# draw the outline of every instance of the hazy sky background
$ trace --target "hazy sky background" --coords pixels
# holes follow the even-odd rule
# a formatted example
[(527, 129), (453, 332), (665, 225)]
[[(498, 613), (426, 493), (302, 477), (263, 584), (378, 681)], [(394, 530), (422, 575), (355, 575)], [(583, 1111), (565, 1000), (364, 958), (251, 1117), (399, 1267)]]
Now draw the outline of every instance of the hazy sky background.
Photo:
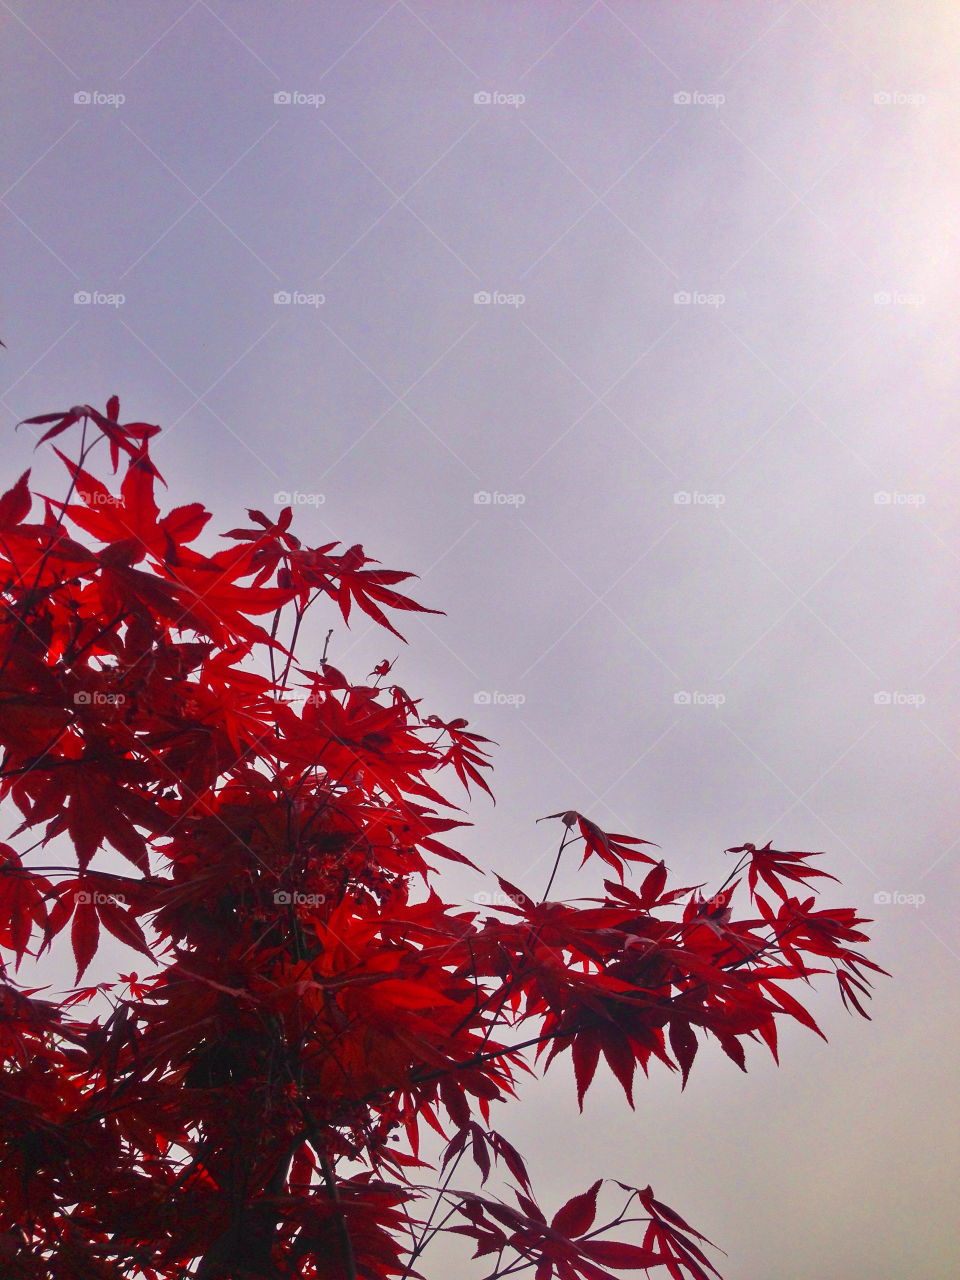
[[(307, 542), (360, 541), (387, 566), (420, 572), (414, 595), (447, 616), (407, 619), (396, 679), (441, 716), (460, 715), (496, 741), (495, 810), (481, 797), (459, 847), (539, 896), (560, 829), (533, 819), (572, 806), (608, 827), (657, 841), (682, 884), (725, 879), (725, 847), (747, 841), (826, 851), (822, 864), (843, 879), (823, 899), (873, 916), (871, 955), (895, 975), (878, 986), (871, 1023), (846, 1017), (830, 982), (811, 1001), (830, 1043), (784, 1025), (780, 1071), (757, 1045), (744, 1076), (711, 1044), (701, 1054), (687, 1090), (656, 1064), (632, 1115), (609, 1077), (595, 1085), (579, 1120), (567, 1062), (495, 1122), (529, 1154), (546, 1210), (603, 1174), (646, 1184), (726, 1250), (725, 1280), (947, 1280), (956, 1274), (958, 897), (958, 617), (957, 287), (958, 13), (950, 3), (646, 3), (636, 0), (483, 3), (46, 3), (0, 3), (4, 40), (3, 222), (6, 283), (0, 373), (5, 488), (34, 457), (22, 417), (119, 394), (124, 415), (165, 425), (155, 453), (174, 504), (203, 498), (224, 530), (284, 492), (297, 495), (297, 530)], [(402, 646), (361, 621), (349, 634), (332, 615), (331, 660), (357, 679)], [(570, 866), (557, 889), (571, 898), (600, 888)], [(445, 887), (463, 901), (487, 886), (453, 873)], [(35, 476), (60, 489), (60, 473), (38, 454)], [(425, 1270), (434, 1278), (457, 1269), (437, 1251)]]

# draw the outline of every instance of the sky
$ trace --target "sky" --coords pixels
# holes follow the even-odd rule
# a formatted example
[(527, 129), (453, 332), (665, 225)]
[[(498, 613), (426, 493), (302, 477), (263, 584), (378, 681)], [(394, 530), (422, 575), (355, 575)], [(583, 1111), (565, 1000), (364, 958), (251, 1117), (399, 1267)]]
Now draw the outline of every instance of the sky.
[[(124, 415), (164, 426), (155, 453), (173, 505), (201, 498), (227, 530), (251, 507), (293, 504), (304, 541), (359, 543), (388, 567), (416, 571), (415, 598), (445, 614), (404, 618), (405, 647), (375, 628), (318, 618), (313, 645), (333, 626), (328, 658), (360, 681), (379, 658), (399, 656), (394, 676), (424, 707), (495, 739), (495, 805), (475, 797), (459, 848), (539, 897), (547, 881), (557, 834), (535, 818), (574, 807), (606, 827), (656, 841), (682, 884), (723, 882), (726, 848), (747, 841), (826, 851), (821, 865), (843, 879), (823, 899), (872, 917), (870, 955), (885, 967), (868, 1023), (843, 1013), (831, 983), (810, 999), (829, 1042), (784, 1026), (780, 1070), (757, 1045), (744, 1076), (718, 1051), (701, 1053), (687, 1089), (655, 1065), (631, 1114), (613, 1082), (595, 1085), (578, 1117), (569, 1066), (560, 1062), (496, 1122), (528, 1155), (548, 1209), (603, 1175), (646, 1184), (726, 1250), (725, 1280), (947, 1280), (955, 1275), (960, 958), (957, 796), (960, 650), (957, 394), (958, 11), (950, 4), (560, 0), (549, 3), (350, 2), (1, 3), (4, 129), (0, 140), (4, 273), (0, 363), (4, 488), (33, 462), (36, 480), (60, 480), (18, 419), (119, 394)], [(589, 897), (600, 879), (562, 867), (554, 893)], [(490, 885), (459, 869), (441, 887), (465, 903)], [(436, 1250), (426, 1275), (480, 1274)]]

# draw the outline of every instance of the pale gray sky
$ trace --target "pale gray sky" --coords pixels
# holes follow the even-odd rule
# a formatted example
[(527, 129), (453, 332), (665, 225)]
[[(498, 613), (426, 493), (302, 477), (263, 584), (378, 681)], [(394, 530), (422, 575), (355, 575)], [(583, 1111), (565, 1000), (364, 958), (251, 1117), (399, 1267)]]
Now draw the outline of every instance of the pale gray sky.
[[(125, 414), (167, 426), (156, 453), (175, 503), (203, 498), (224, 530), (283, 491), (295, 494), (304, 539), (358, 541), (387, 565), (421, 573), (414, 595), (447, 617), (407, 618), (397, 679), (425, 704), (496, 739), (496, 811), (479, 799), (460, 847), (533, 893), (544, 889), (556, 834), (533, 819), (567, 806), (658, 843), (684, 883), (725, 878), (723, 848), (749, 840), (827, 851), (822, 863), (845, 881), (825, 897), (875, 917), (873, 955), (895, 975), (878, 988), (872, 1024), (845, 1017), (830, 986), (812, 1004), (830, 1042), (784, 1027), (781, 1070), (757, 1046), (745, 1077), (718, 1051), (701, 1053), (687, 1091), (656, 1066), (631, 1115), (613, 1083), (596, 1084), (580, 1121), (564, 1064), (497, 1123), (530, 1154), (547, 1209), (604, 1173), (645, 1184), (726, 1249), (725, 1280), (947, 1280), (955, 1275), (957, 1149), (958, 834), (957, 388), (958, 13), (951, 4), (561, 0), (556, 2), (88, 3), (1, 2), (6, 126), (1, 141), (6, 290), (1, 353), (7, 484), (33, 458), (18, 418), (119, 393)], [(334, 631), (330, 657), (357, 679), (400, 647), (364, 624)], [(571, 897), (600, 886), (569, 871), (558, 888)], [(451, 873), (447, 890), (468, 900), (482, 885)]]

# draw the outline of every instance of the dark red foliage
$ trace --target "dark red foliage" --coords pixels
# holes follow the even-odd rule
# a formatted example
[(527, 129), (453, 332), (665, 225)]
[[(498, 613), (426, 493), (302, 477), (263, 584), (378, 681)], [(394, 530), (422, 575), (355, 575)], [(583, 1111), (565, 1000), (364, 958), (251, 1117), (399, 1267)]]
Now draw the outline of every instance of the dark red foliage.
[[(293, 651), (305, 611), (324, 597), (348, 620), (353, 605), (397, 635), (385, 612), (423, 609), (395, 588), (412, 575), (374, 568), (361, 547), (306, 547), (292, 533), (289, 507), (272, 520), (257, 510), (210, 555), (192, 547), (210, 517), (199, 502), (159, 512), (149, 424), (121, 424), (115, 396), (102, 415), (87, 405), (33, 419), (51, 438), (80, 433), (65, 500), (34, 500), (27, 471), (0, 500), (0, 794), (19, 808), (21, 846), (0, 844), (0, 987), (0, 1255), (2, 1274), (40, 1280), (287, 1278), (380, 1280), (421, 1275), (423, 1251), (441, 1229), (469, 1237), (489, 1280), (531, 1266), (536, 1280), (603, 1280), (640, 1269), (704, 1280), (714, 1270), (699, 1247), (708, 1242), (646, 1190), (625, 1186), (626, 1204), (600, 1216), (600, 1181), (547, 1217), (537, 1205), (522, 1156), (491, 1125), (492, 1104), (510, 1099), (519, 1076), (570, 1053), (580, 1105), (602, 1060), (631, 1100), (635, 1073), (655, 1058), (686, 1080), (700, 1045), (711, 1038), (742, 1068), (746, 1040), (763, 1040), (775, 1055), (777, 1018), (786, 1015), (818, 1030), (788, 986), (832, 969), (845, 999), (861, 1012), (873, 964), (852, 947), (867, 940), (852, 909), (817, 910), (786, 888), (819, 876), (806, 854), (740, 845), (741, 862), (710, 899), (696, 887), (668, 889), (666, 866), (640, 850), (650, 841), (611, 832), (575, 811), (563, 812), (560, 853), (572, 842), (615, 872), (600, 898), (560, 902), (534, 900), (504, 879), (505, 905), (488, 914), (443, 902), (433, 885), (438, 860), (467, 861), (444, 841), (461, 822), (435, 785), (439, 772), (488, 791), (486, 740), (461, 720), (424, 716), (382, 662), (357, 686), (330, 664), (302, 668)], [(141, 972), (44, 1000), (12, 975), (68, 928), (80, 984), (106, 931), (142, 955)], [(88, 456), (106, 440), (114, 471), (125, 462), (118, 493), (87, 470)], [(419, 1153), (424, 1124), (447, 1142), (438, 1176)], [(515, 1206), (482, 1190), (494, 1170), (512, 1179)], [(477, 1167), (480, 1189), (453, 1185), (464, 1157)], [(630, 864), (650, 864), (637, 891), (622, 883)], [(732, 905), (744, 871), (747, 901)]]

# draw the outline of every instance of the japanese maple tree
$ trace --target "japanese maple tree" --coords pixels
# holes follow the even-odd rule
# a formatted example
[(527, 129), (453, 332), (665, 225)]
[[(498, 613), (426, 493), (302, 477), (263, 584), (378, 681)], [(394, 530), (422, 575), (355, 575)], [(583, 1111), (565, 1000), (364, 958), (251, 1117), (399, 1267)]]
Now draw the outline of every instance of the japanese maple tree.
[[(816, 974), (835, 973), (841, 997), (862, 1015), (874, 964), (853, 947), (867, 940), (853, 908), (816, 909), (814, 854), (740, 845), (719, 888), (673, 887), (649, 840), (606, 831), (580, 812), (557, 812), (558, 861), (539, 902), (501, 877), (496, 909), (446, 903), (433, 883), (444, 860), (467, 861), (448, 842), (462, 812), (437, 789), (439, 774), (488, 792), (488, 742), (461, 719), (441, 720), (391, 680), (386, 659), (357, 685), (327, 661), (304, 667), (295, 650), (308, 609), (363, 613), (395, 635), (398, 613), (423, 608), (397, 589), (411, 574), (382, 569), (359, 546), (303, 545), (286, 508), (273, 518), (255, 509), (210, 555), (194, 548), (210, 516), (198, 501), (161, 513), (150, 446), (158, 427), (121, 421), (115, 396), (102, 413), (87, 405), (27, 420), (64, 446), (65, 498), (34, 495), (28, 470), (0, 499), (0, 794), (23, 818), (0, 847), (0, 1272), (40, 1280), (308, 1278), (370, 1280), (424, 1276), (429, 1244), (443, 1231), (469, 1238), (485, 1280), (532, 1270), (536, 1280), (609, 1280), (625, 1270), (707, 1280), (709, 1242), (645, 1187), (599, 1180), (552, 1213), (539, 1207), (522, 1156), (493, 1125), (495, 1104), (510, 1100), (520, 1076), (570, 1061), (580, 1106), (602, 1060), (631, 1102), (635, 1074), (655, 1059), (686, 1081), (700, 1046), (712, 1040), (744, 1070), (746, 1040), (763, 1041), (776, 1058), (778, 1017), (820, 1030), (794, 992)], [(69, 928), (78, 985), (58, 999), (16, 976)], [(88, 988), (80, 986), (105, 932), (141, 954), (138, 970)], [(562, 856), (602, 865), (593, 896), (569, 903), (549, 897)], [(444, 1142), (436, 1167), (420, 1147), (426, 1126)], [(91, 457), (107, 452), (117, 483), (97, 478)]]

